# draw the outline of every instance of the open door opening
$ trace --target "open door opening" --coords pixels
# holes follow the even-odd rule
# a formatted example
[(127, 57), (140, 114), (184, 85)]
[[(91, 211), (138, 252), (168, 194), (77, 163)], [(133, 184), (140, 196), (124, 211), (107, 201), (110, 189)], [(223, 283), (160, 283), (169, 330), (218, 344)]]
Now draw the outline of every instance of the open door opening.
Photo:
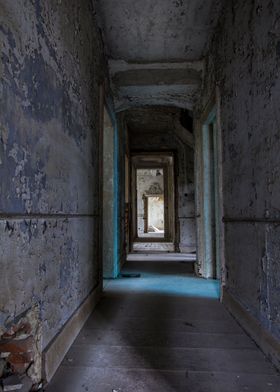
[(174, 175), (173, 158), (172, 154), (164, 154), (138, 154), (132, 157), (131, 174), (131, 182), (132, 204), (131, 237), (132, 251), (174, 251), (175, 222), (174, 213)]
[(164, 183), (163, 168), (158, 168), (154, 169), (137, 169), (137, 222), (138, 238), (164, 238), (165, 228), (165, 216)]

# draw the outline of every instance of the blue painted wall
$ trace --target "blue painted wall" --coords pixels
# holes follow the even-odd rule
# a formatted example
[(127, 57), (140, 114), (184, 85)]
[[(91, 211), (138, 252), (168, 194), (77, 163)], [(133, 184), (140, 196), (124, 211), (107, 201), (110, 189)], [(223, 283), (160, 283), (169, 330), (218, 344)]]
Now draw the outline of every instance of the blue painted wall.
[(99, 187), (99, 129), (100, 125), (99, 110), (99, 85), (105, 77), (106, 67), (103, 57), (102, 46), (91, 0), (79, 2), (73, 0), (51, 1), (36, 0), (19, 1), (1, 0), (0, 20), (1, 61), (0, 66), (1, 85), (0, 90), (0, 178), (0, 332), (15, 317), (35, 305), (39, 306), (43, 332), (43, 348), (47, 345), (98, 283), (99, 261), (97, 257), (98, 239)]

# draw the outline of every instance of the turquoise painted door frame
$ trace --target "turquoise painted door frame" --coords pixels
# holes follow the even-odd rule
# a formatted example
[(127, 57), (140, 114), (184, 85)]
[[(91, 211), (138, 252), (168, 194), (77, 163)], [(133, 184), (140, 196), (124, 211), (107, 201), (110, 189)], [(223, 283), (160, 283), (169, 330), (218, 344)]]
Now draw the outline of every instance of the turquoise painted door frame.
[(202, 128), (202, 166), (203, 170), (202, 185), (202, 197), (203, 215), (202, 219), (203, 223), (203, 254), (204, 276), (208, 278), (220, 278), (220, 271), (221, 267), (220, 256), (220, 234), (219, 229), (220, 215), (219, 192), (218, 159), (218, 139), (217, 124), (216, 109), (214, 106)]
[(120, 263), (119, 258), (119, 229), (120, 225), (119, 214), (119, 145), (118, 128), (116, 119), (112, 116), (109, 108), (105, 106), (104, 111), (103, 138), (103, 278), (116, 278), (119, 274)]

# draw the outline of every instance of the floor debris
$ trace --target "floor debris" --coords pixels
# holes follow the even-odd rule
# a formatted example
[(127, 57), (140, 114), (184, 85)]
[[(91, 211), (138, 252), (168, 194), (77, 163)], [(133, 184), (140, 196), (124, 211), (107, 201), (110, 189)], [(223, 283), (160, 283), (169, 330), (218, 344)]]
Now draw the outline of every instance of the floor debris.
[(16, 375), (11, 375), (13, 376), (6, 377), (2, 382), (3, 386), (3, 390), (4, 392), (8, 391), (12, 391), (21, 390), (23, 386), (21, 379)]

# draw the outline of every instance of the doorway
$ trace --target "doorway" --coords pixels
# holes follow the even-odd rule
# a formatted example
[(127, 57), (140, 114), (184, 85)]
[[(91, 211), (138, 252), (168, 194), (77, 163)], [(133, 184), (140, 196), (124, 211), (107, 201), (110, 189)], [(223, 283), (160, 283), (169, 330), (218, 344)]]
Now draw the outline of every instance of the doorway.
[(139, 238), (164, 238), (165, 228), (165, 217), (164, 182), (164, 168), (146, 168), (144, 169), (136, 169), (136, 175), (137, 179), (136, 183), (137, 201), (137, 233)]
[(174, 251), (175, 222), (174, 215), (174, 176), (173, 155), (160, 153), (156, 154), (143, 154), (132, 155), (131, 163), (131, 183), (132, 205), (131, 236), (131, 251)]

